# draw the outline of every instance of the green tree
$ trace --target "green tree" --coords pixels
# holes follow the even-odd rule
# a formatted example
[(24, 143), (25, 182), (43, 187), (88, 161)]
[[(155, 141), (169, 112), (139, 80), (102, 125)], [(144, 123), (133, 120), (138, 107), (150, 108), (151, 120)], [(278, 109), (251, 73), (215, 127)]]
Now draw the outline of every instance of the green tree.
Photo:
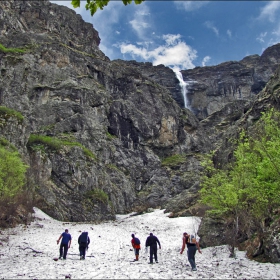
[(245, 228), (245, 224), (253, 223), (260, 236), (264, 229), (264, 220), (271, 217), (274, 209), (280, 206), (280, 117), (280, 113), (273, 110), (263, 114), (263, 115), (254, 128), (254, 132), (246, 136), (244, 130), (240, 135), (238, 146), (234, 152), (235, 163), (220, 170), (215, 168), (210, 156), (209, 155), (203, 164), (205, 168), (204, 175), (202, 178), (202, 188), (200, 192), (202, 204), (203, 203), (211, 207), (210, 214), (218, 215), (226, 220), (232, 227), (232, 251), (237, 240), (236, 239)]
[[(87, 0), (86, 3), (85, 8), (90, 11), (92, 17), (95, 14), (98, 9), (104, 10), (102, 9), (111, 1), (109, 0)], [(72, 2), (71, 2), (74, 8), (76, 8), (80, 7), (81, 1), (82, 0), (72, 0)], [(122, 0), (122, 1), (124, 5), (131, 4), (132, 2), (132, 0)], [(143, 2), (145, 0), (134, 0), (135, 4), (139, 4)]]
[(11, 151), (4, 147), (0, 146), (0, 197), (12, 197), (16, 195), (22, 188), (25, 182), (25, 174), (28, 167), (21, 159), (19, 153), (16, 151)]

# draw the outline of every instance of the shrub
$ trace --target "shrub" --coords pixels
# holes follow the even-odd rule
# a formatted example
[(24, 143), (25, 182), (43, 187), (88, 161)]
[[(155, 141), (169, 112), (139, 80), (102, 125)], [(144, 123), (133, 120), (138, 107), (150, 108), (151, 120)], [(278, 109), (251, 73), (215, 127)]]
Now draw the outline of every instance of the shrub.
[(108, 194), (103, 191), (104, 190), (99, 189), (95, 189), (90, 191), (85, 195), (88, 197), (92, 199), (98, 200), (103, 203), (104, 203), (104, 204), (109, 202), (109, 199)]
[(25, 182), (25, 174), (28, 167), (26, 164), (24, 164), (17, 151), (11, 151), (0, 145), (0, 197), (12, 197), (19, 193), (23, 186)]

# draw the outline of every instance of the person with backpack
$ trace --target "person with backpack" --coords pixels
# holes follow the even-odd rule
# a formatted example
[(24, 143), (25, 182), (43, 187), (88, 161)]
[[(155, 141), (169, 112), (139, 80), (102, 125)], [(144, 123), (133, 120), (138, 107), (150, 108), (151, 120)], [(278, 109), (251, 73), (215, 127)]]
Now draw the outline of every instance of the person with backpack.
[(79, 248), (80, 256), (80, 260), (84, 260), (85, 259), (86, 251), (88, 248), (89, 243), (90, 245), (90, 239), (88, 235), (88, 232), (84, 232), (86, 231), (82, 232), (78, 239)]
[(140, 242), (139, 238), (135, 237), (135, 236), (133, 233), (131, 236), (132, 238), (131, 243), (135, 253), (135, 257), (134, 261), (138, 261), (139, 259), (139, 251), (141, 248), (140, 244), (142, 243)]
[(194, 235), (191, 235), (185, 232), (183, 234), (183, 239), (182, 248), (180, 252), (180, 254), (182, 254), (187, 244), (188, 253), (187, 251), (188, 256), (188, 260), (192, 268), (192, 271), (197, 271), (195, 260), (195, 255), (197, 250), (200, 252), (198, 253), (202, 253), (200, 249), (199, 243), (196, 239)]
[(71, 236), (68, 232), (68, 229), (65, 229), (65, 232), (62, 233), (57, 241), (57, 244), (59, 244), (60, 239), (62, 239), (61, 242), (59, 252), (60, 254), (59, 259), (62, 259), (62, 256), (65, 261), (66, 259), (67, 254), (69, 247), (70, 249), (71, 244), (71, 240), (72, 240)]
[(161, 245), (160, 242), (157, 237), (152, 234), (154, 233), (150, 233), (146, 240), (146, 249), (149, 245), (150, 247), (150, 260), (149, 264), (153, 264), (153, 255), (156, 263), (158, 263), (157, 252), (157, 244), (159, 245), (159, 249), (161, 249)]

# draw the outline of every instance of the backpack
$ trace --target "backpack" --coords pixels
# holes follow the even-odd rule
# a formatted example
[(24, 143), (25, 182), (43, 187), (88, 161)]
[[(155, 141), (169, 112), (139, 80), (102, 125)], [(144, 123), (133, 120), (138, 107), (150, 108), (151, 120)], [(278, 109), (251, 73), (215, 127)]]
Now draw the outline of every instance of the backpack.
[(189, 238), (188, 243), (192, 244), (196, 244), (196, 239), (194, 235), (190, 235)]
[(79, 242), (80, 246), (85, 247), (87, 247), (88, 241), (88, 232), (84, 232), (80, 235)]
[(134, 244), (136, 245), (140, 245), (140, 240), (138, 238), (134, 237)]

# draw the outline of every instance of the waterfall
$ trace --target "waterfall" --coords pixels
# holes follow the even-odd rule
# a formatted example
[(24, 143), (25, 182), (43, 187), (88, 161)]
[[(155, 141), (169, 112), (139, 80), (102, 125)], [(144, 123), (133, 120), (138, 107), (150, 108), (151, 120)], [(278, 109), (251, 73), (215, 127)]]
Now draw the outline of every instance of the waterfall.
[(175, 69), (172, 69), (176, 75), (176, 76), (179, 81), (179, 83), (181, 87), (181, 91), (183, 96), (184, 102), (184, 107), (190, 109), (190, 108), (187, 97), (187, 86), (190, 84), (186, 82), (183, 80), (183, 78), (182, 74), (178, 68), (173, 68)]

